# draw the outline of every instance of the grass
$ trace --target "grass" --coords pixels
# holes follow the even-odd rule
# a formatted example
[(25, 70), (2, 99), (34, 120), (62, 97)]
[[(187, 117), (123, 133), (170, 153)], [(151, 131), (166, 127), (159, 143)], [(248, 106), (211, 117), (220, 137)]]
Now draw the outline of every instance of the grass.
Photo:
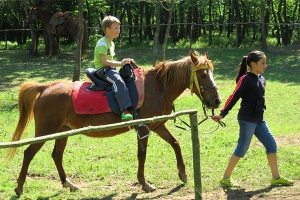
[[(34, 159), (30, 165), (26, 182), (24, 186), (24, 194), (19, 199), (190, 199), (194, 198), (193, 191), (193, 167), (192, 148), (190, 132), (175, 128), (172, 121), (167, 121), (168, 126), (181, 145), (189, 177), (188, 183), (183, 186), (178, 177), (176, 167), (176, 160), (172, 148), (155, 134), (150, 135), (145, 171), (146, 179), (155, 185), (159, 189), (152, 193), (144, 193), (138, 186), (136, 177), (137, 169), (137, 144), (135, 132), (131, 131), (115, 137), (102, 139), (94, 139), (83, 136), (70, 136), (64, 156), (64, 167), (71, 180), (84, 189), (79, 192), (72, 193), (62, 187), (54, 164), (51, 157), (54, 141), (47, 142)], [(244, 188), (237, 190), (223, 190), (219, 188), (218, 181), (236, 144), (238, 136), (238, 127), (236, 119), (238, 104), (224, 120), (227, 124), (227, 128), (220, 128), (212, 134), (200, 134), (201, 168), (203, 191), (205, 199), (263, 198), (267, 199), (294, 198), (300, 197), (299, 189), (300, 167), (299, 107), (299, 75), (300, 70), (298, 66), (299, 54), (299, 46), (293, 46), (288, 48), (269, 48), (267, 55), (268, 68), (264, 75), (267, 80), (266, 100), (267, 106), (265, 117), (278, 143), (278, 158), (280, 170), (284, 176), (295, 179), (296, 183), (293, 187), (273, 188), (269, 186), (271, 176), (264, 150), (261, 144), (254, 138), (248, 152), (235, 169), (233, 176)], [(72, 50), (62, 50), (64, 58), (60, 60), (42, 55), (38, 58), (30, 57), (25, 50), (0, 50), (1, 55), (0, 62), (0, 141), (9, 142), (18, 119), (17, 92), (21, 83), (28, 80), (35, 80), (41, 82), (48, 82), (60, 79), (71, 80), (74, 63)], [(215, 78), (223, 98), (223, 104), (227, 97), (234, 89), (235, 70), (242, 57), (255, 48), (226, 49), (204, 48), (195, 48), (201, 53), (208, 51), (215, 67)], [(10, 163), (4, 160), (5, 150), (0, 148), (0, 172), (1, 176), (0, 185), (0, 199), (16, 199), (13, 189), (16, 185), (16, 179), (21, 168), (23, 152), (28, 146), (20, 147), (14, 159)], [(144, 47), (134, 48), (134, 47), (118, 49), (117, 54), (119, 58), (128, 57), (133, 57), (138, 65), (144, 67), (151, 67), (152, 59), (152, 49)], [(184, 95), (175, 101), (176, 110), (198, 109), (199, 113), (199, 120), (204, 117), (200, 102), (195, 95)], [(173, 48), (166, 51), (168, 59), (176, 60), (188, 54), (188, 49)], [(92, 49), (88, 53), (88, 59), (82, 63), (82, 73), (81, 80), (87, 80), (84, 74), (84, 69), (92, 65)], [(217, 124), (209, 120), (199, 126), (199, 132), (205, 132), (215, 128)], [(33, 121), (27, 129), (26, 139), (33, 137), (34, 130)], [(184, 121), (189, 122), (188, 116), (183, 116)]]

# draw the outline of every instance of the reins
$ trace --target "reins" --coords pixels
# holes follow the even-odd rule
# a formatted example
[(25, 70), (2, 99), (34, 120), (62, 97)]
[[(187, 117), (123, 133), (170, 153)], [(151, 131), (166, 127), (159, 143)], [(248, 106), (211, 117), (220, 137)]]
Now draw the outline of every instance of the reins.
[[(212, 109), (212, 115), (210, 116), (207, 115), (206, 108), (204, 104), (202, 102), (203, 113), (204, 111), (205, 118), (202, 120), (197, 124), (198, 126), (207, 120), (207, 119), (212, 118), (213, 115), (214, 117), (214, 109)], [(181, 122), (189, 128), (187, 128), (183, 127), (176, 124), (176, 118), (174, 119), (174, 123), (175, 127), (179, 128), (183, 130), (191, 130), (191, 126), (186, 122), (183, 120), (178, 116), (177, 118), (181, 121), (179, 122)], [(199, 133), (205, 134), (209, 134), (214, 132), (219, 129), (220, 126), (224, 128), (226, 127), (226, 126), (225, 122), (221, 121), (219, 121), (217, 126), (214, 130), (206, 132), (201, 132)], [(174, 113), (175, 111), (175, 107), (173, 104), (172, 109)], [(198, 116), (199, 118), (199, 115)]]
[[(201, 101), (203, 100), (203, 97), (201, 93), (206, 89), (212, 89), (216, 87), (217, 86), (207, 87), (206, 87), (199, 85), (198, 79), (196, 74), (196, 70), (197, 71), (201, 69), (206, 69), (209, 67), (206, 65), (201, 65), (194, 67), (192, 70), (190, 82), (190, 90), (192, 91), (193, 84), (194, 82), (198, 90)], [(183, 127), (176, 124), (176, 118), (174, 118), (174, 124), (176, 128), (179, 128), (183, 130), (191, 130), (191, 126), (186, 122), (183, 120), (178, 116), (177, 117), (180, 121), (181, 122), (189, 128), (187, 128)], [(214, 117), (214, 109), (212, 109), (212, 115), (210, 116), (207, 115), (206, 108), (204, 104), (202, 102), (202, 107), (205, 117), (205, 118), (198, 123), (198, 126), (207, 120), (207, 119), (212, 118), (213, 115)], [(199, 133), (206, 134), (207, 134), (215, 132), (221, 125), (223, 128), (227, 126), (226, 125), (223, 121), (218, 121), (218, 125), (217, 125), (216, 129), (213, 130), (208, 132), (201, 132)], [(167, 96), (163, 88), (161, 83), (158, 81), (162, 91), (165, 97), (169, 103), (170, 104), (172, 105), (172, 111), (175, 112), (176, 112), (175, 107)]]

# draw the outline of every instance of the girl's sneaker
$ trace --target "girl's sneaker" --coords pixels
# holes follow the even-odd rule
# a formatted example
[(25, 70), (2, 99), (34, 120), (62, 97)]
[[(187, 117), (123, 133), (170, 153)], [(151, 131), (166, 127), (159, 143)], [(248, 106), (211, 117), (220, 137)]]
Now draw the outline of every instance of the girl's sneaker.
[(223, 179), (225, 178), (221, 178), (220, 181), (220, 185), (224, 187), (240, 187), (240, 185), (234, 181), (233, 181), (229, 178)]
[(277, 179), (272, 178), (271, 183), (271, 185), (276, 186), (286, 186), (293, 185), (294, 183), (294, 181), (292, 180), (290, 180), (284, 177), (280, 176), (280, 177), (281, 178)]

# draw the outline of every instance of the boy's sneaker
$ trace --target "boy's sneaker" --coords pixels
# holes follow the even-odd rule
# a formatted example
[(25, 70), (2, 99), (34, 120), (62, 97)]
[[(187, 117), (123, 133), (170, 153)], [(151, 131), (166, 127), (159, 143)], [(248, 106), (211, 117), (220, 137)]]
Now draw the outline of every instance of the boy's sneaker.
[(286, 186), (293, 185), (294, 183), (294, 181), (292, 180), (290, 180), (286, 178), (281, 176), (279, 179), (276, 179), (272, 178), (271, 183), (271, 185), (276, 186)]
[(223, 179), (225, 178), (221, 178), (220, 181), (220, 185), (224, 187), (240, 187), (240, 185), (234, 181), (233, 181), (229, 178)]
[(123, 121), (128, 120), (132, 120), (133, 118), (133, 116), (132, 115), (128, 113), (129, 114), (122, 113), (121, 118)]

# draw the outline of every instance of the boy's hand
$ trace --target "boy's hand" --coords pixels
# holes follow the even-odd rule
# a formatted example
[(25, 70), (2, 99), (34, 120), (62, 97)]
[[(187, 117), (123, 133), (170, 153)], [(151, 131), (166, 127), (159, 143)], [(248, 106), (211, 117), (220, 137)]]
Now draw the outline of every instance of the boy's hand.
[(134, 64), (134, 60), (130, 58), (126, 58), (122, 60), (121, 65), (122, 66), (127, 65), (125, 64), (130, 64), (132, 61)]

